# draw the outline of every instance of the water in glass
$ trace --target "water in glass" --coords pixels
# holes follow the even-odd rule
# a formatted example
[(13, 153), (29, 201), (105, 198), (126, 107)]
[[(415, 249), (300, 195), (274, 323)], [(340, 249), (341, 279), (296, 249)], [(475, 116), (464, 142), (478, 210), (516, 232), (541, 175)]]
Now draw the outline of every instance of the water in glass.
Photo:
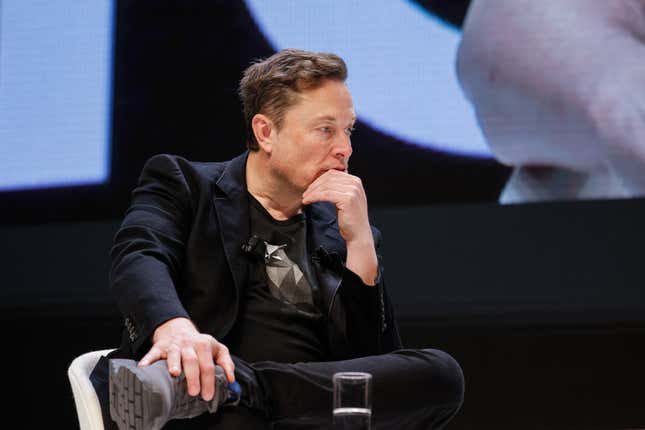
[(340, 408), (333, 409), (333, 426), (334, 430), (370, 430), (371, 413), (371, 409), (367, 408), (345, 407)]

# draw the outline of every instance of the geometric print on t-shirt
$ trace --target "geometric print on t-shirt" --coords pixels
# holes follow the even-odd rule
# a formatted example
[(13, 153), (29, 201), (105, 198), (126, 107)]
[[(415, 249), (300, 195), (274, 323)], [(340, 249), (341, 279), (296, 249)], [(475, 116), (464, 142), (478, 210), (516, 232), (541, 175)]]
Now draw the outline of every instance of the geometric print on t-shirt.
[(301, 304), (313, 305), (311, 286), (299, 266), (288, 257), (285, 251), (287, 245), (274, 245), (270, 244), (265, 241), (265, 264), (269, 287), (269, 289), (274, 297), (280, 300), (294, 305)]

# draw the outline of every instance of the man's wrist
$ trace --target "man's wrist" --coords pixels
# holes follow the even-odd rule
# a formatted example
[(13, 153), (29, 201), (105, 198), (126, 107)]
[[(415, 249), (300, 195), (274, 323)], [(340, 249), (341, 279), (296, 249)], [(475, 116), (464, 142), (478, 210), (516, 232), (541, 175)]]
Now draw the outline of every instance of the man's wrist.
[(360, 277), (365, 285), (375, 286), (378, 275), (378, 261), (374, 247), (373, 240), (366, 242), (349, 242), (346, 244), (347, 248), (347, 256), (346, 267)]
[(358, 250), (363, 249), (374, 249), (374, 241), (372, 233), (370, 227), (362, 233), (356, 236), (350, 240), (346, 241), (346, 246), (348, 250), (351, 248)]

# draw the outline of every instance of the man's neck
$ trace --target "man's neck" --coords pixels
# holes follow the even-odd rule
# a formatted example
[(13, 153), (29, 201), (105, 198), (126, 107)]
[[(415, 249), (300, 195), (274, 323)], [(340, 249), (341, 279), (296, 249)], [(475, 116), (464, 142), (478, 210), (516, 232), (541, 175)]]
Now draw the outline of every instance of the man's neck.
[(247, 159), (246, 170), (246, 176), (247, 190), (269, 213), (274, 219), (281, 220), (286, 220), (299, 213), (302, 212), (302, 194), (288, 184), (286, 184), (274, 175), (268, 167), (268, 164), (261, 159), (264, 155), (259, 152), (255, 152), (251, 151)]

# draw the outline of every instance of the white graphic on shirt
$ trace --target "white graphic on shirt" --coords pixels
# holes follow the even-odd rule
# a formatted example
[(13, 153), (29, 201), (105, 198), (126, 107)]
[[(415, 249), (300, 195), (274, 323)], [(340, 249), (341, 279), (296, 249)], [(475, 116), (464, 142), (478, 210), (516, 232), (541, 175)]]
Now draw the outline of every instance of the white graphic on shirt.
[(280, 300), (293, 304), (313, 304), (311, 287), (306, 277), (298, 265), (289, 258), (285, 251), (287, 245), (273, 245), (265, 242), (265, 264), (268, 281), (269, 289), (274, 297)]

